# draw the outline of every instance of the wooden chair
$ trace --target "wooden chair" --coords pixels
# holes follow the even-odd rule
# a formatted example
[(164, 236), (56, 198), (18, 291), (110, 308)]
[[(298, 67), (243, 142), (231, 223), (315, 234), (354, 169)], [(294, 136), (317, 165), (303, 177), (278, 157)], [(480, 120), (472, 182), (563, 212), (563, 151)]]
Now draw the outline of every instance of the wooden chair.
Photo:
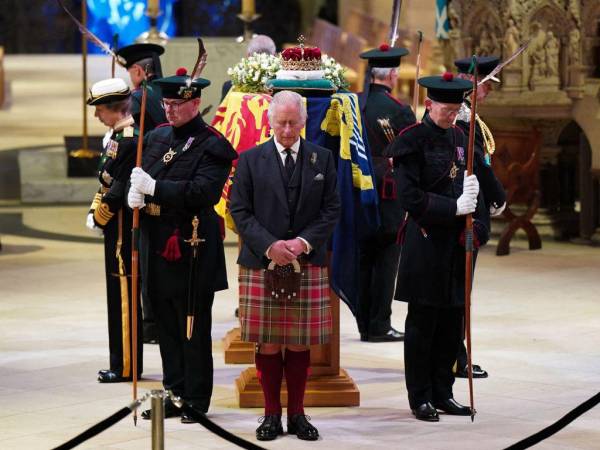
[(339, 43), (342, 32), (340, 28), (324, 20), (316, 18), (314, 22), (311, 32), (307, 41), (311, 45), (318, 46), (322, 52), (338, 60), (340, 52), (338, 43)]
[(351, 91), (357, 92), (362, 90), (366, 65), (366, 60), (360, 59), (359, 54), (368, 48), (366, 39), (352, 33), (342, 32), (340, 39), (340, 52), (338, 62), (346, 67), (346, 77), (351, 86), (350, 87)]

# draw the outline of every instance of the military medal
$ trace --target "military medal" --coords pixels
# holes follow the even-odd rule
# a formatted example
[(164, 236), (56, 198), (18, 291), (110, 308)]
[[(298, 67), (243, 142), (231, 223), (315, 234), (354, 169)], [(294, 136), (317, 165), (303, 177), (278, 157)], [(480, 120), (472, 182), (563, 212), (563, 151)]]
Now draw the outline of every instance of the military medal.
[(118, 142), (114, 140), (110, 139), (107, 144), (106, 147), (106, 156), (112, 158), (110, 159), (114, 159), (117, 157), (118, 151)]
[(165, 164), (168, 164), (173, 158), (176, 153), (176, 152), (171, 149), (173, 148), (170, 148), (167, 153), (164, 154), (162, 159)]
[[(178, 153), (171, 148), (170, 148), (168, 152), (164, 154), (162, 159), (165, 164), (168, 164), (173, 158), (173, 157)], [(190, 137), (182, 149), (181, 153), (183, 153), (189, 149), (195, 139), (195, 137)]]
[(449, 176), (452, 180), (453, 179), (457, 176), (459, 170), (454, 161), (452, 163), (452, 167), (451, 167)]

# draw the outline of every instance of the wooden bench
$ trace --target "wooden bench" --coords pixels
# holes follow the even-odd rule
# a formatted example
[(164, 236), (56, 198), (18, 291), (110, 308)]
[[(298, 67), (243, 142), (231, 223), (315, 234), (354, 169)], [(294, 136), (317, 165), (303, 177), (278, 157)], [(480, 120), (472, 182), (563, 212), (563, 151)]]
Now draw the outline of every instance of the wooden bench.
[(336, 61), (346, 68), (346, 72), (345, 76), (350, 84), (350, 90), (355, 91), (361, 91), (362, 87), (366, 62), (357, 56), (369, 47), (366, 39), (356, 34), (344, 31), (339, 27), (321, 19), (315, 19), (314, 23), (307, 40), (310, 45), (318, 46), (324, 54), (334, 58)]

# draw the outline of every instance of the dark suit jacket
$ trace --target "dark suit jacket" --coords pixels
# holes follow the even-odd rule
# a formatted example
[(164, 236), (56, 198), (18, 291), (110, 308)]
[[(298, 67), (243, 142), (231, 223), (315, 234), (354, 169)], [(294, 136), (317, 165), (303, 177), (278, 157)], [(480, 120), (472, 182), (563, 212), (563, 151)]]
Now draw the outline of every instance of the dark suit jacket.
[(299, 196), (294, 216), (293, 228), (289, 230), (290, 218), (287, 196), (287, 187), (284, 183), (281, 168), (281, 160), (272, 139), (241, 154), (234, 177), (230, 201), (230, 211), (243, 243), (237, 264), (256, 269), (265, 267), (266, 259), (264, 255), (269, 246), (277, 240), (302, 237), (313, 247), (307, 261), (315, 265), (323, 266), (327, 264), (327, 242), (337, 222), (340, 212), (340, 202), (337, 190), (337, 179), (333, 156), (330, 150), (302, 140), (300, 150), (301, 154), (301, 183)]

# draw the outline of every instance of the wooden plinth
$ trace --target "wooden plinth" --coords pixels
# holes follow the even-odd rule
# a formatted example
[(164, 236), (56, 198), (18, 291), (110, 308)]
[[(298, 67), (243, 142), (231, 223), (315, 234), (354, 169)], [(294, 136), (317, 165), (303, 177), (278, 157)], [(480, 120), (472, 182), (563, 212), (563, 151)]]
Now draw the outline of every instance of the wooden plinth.
[[(307, 383), (304, 400), (304, 406), (359, 406), (360, 402), (360, 393), (357, 386), (344, 369), (340, 369), (338, 375), (320, 375), (310, 376)], [(236, 380), (236, 388), (239, 406), (244, 408), (249, 407), (264, 407), (264, 399), (262, 389), (256, 375), (256, 370), (253, 366), (243, 371)], [(287, 388), (284, 381), (281, 391), (281, 401), (284, 408), (287, 404)]]
[[(310, 361), (311, 374), (307, 383), (304, 402), (304, 406), (360, 406), (360, 395), (358, 387), (344, 369), (340, 367), (340, 336), (339, 331), (340, 309), (340, 300), (334, 291), (330, 289), (331, 310), (333, 327), (330, 342), (326, 344), (311, 346)], [(264, 407), (264, 399), (261, 386), (256, 375), (256, 367), (251, 367), (242, 371), (240, 375), (236, 380), (236, 391), (239, 407)], [(282, 406), (287, 404), (287, 389), (284, 381), (281, 391)], [(235, 330), (231, 330), (228, 336), (235, 337)], [(231, 340), (230, 347), (238, 344)]]
[(254, 364), (255, 344), (241, 341), (241, 335), (240, 328), (236, 327), (227, 332), (226, 336), (223, 338), (224, 352), (224, 360), (226, 364)]

